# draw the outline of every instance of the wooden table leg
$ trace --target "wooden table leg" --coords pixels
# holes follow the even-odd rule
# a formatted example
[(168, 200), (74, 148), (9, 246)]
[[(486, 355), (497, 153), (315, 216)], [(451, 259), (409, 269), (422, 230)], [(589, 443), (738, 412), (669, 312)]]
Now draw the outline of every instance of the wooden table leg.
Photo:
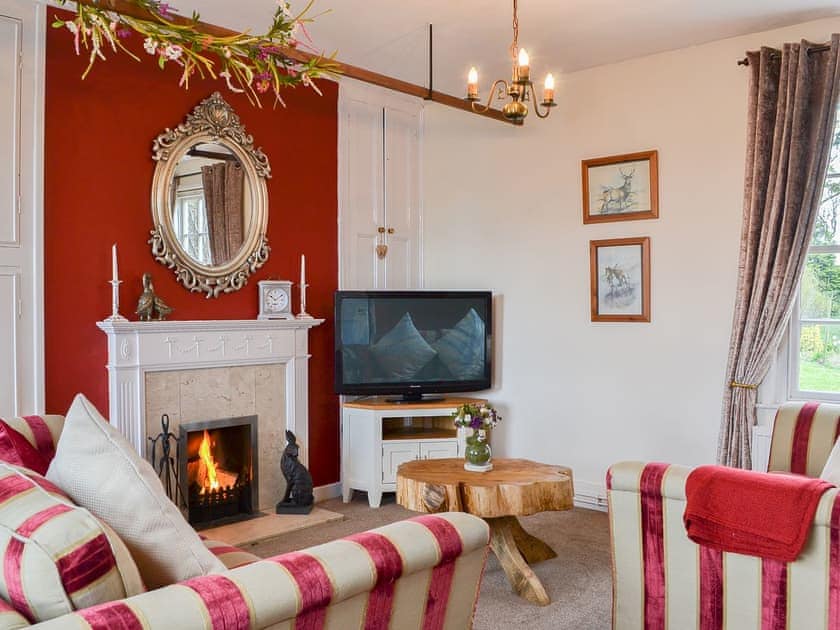
[(487, 518), (491, 533), (490, 544), (512, 586), (517, 594), (531, 602), (543, 606), (548, 605), (550, 600), (543, 585), (528, 564), (527, 558), (532, 562), (557, 556), (553, 550), (543, 542), (524, 531), (515, 516)]
[(524, 530), (517, 517), (510, 517), (511, 521), (511, 529), (517, 547), (520, 551), (528, 564), (532, 564), (557, 557), (556, 552), (547, 544)]

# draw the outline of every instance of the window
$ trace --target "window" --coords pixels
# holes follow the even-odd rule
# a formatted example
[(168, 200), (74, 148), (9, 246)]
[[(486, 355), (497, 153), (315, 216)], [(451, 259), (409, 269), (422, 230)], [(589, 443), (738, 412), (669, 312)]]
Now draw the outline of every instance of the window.
[(173, 215), (173, 225), (177, 240), (190, 257), (201, 264), (209, 265), (212, 263), (210, 251), (209, 232), (203, 190), (193, 191), (177, 191), (175, 198), (175, 207)]
[(838, 117), (826, 180), (824, 184), (821, 203), (815, 225), (791, 323), (790, 374), (790, 394), (792, 398), (813, 398), (840, 401), (840, 118)]

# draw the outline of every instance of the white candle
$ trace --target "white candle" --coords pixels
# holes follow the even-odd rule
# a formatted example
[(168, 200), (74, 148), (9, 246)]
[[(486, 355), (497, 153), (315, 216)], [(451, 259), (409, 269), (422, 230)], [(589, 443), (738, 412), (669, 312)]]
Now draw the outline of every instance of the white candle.
[(117, 246), (115, 242), (112, 247), (112, 277), (113, 275), (112, 281), (117, 282), (118, 280), (118, 274), (117, 251)]
[(305, 255), (301, 254), (301, 276), (300, 283), (301, 287), (305, 286), (306, 282), (305, 275)]

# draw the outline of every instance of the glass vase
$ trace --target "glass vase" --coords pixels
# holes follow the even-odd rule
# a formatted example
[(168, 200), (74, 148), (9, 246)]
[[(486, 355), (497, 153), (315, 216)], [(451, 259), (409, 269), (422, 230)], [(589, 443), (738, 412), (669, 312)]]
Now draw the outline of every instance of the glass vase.
[(477, 429), (471, 435), (466, 438), (465, 459), (465, 469), (470, 471), (483, 472), (493, 469), (491, 461), (492, 455), (491, 447), (487, 441), (486, 431), (482, 429)]

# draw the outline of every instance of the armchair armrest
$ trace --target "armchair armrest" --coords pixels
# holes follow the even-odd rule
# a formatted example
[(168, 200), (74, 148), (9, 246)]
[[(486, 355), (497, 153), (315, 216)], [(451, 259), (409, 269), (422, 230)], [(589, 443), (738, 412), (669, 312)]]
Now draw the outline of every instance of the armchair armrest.
[(267, 559), (217, 575), (204, 576), (129, 598), (65, 615), (38, 626), (48, 630), (86, 627), (82, 619), (94, 630), (122, 627), (213, 629), (223, 624), (227, 629), (266, 628), (297, 618), (325, 622), (324, 628), (363, 627), (367, 615), (390, 615), (392, 627), (420, 627), (425, 618), (428, 628), (469, 627), (488, 547), (489, 531), (485, 521), (461, 512), (418, 517), (304, 550)]

